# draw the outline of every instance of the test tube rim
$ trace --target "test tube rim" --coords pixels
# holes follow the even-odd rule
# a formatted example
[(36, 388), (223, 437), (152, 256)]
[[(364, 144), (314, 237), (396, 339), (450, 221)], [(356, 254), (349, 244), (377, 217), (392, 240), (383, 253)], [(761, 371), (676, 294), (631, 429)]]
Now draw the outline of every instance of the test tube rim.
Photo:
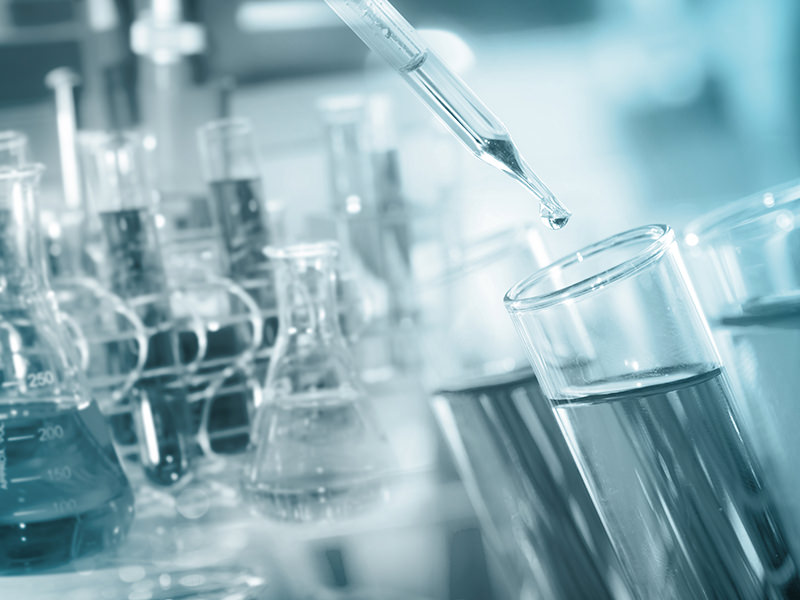
[(299, 258), (306, 258), (311, 259), (326, 256), (336, 257), (339, 252), (339, 243), (332, 240), (322, 240), (324, 241), (299, 243), (282, 246), (268, 246), (264, 247), (263, 251), (267, 258), (273, 260), (285, 260)]
[(27, 145), (28, 141), (28, 135), (21, 131), (14, 129), (6, 129), (4, 130), (0, 130), (0, 150), (13, 150)]
[(197, 134), (202, 138), (211, 135), (220, 135), (224, 133), (232, 132), (240, 134), (248, 134), (253, 132), (253, 128), (252, 121), (248, 118), (240, 116), (235, 116), (231, 117), (226, 117), (209, 121), (201, 125), (197, 129)]
[(76, 141), (78, 146), (84, 148), (91, 148), (112, 141), (118, 140), (122, 142), (136, 144), (144, 144), (144, 139), (141, 133), (133, 130), (110, 130), (93, 129), (89, 130), (81, 130), (77, 132)]
[[(676, 240), (674, 231), (667, 225), (653, 224), (630, 229), (584, 247), (559, 259), (515, 284), (505, 293), (504, 304), (510, 314), (539, 310), (587, 295), (597, 293), (611, 284), (630, 278), (663, 256), (670, 246), (674, 245)], [(553, 271), (568, 268), (572, 265), (582, 263), (585, 259), (624, 245), (650, 240), (644, 247), (640, 244), (632, 256), (590, 276), (548, 292), (531, 294), (538, 284), (548, 280)]]
[(775, 212), (787, 210), (797, 210), (800, 205), (800, 178), (765, 189), (757, 193), (745, 196), (711, 211), (690, 222), (684, 230), (683, 241), (688, 246), (706, 246), (712, 244), (721, 237), (726, 236), (735, 243), (736, 237), (734, 231), (754, 224)]

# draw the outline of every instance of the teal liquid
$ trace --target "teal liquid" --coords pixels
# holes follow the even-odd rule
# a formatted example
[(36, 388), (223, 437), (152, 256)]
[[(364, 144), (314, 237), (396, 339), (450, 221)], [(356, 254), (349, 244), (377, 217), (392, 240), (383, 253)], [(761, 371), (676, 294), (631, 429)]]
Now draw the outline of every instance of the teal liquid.
[(745, 431), (763, 468), (765, 479), (774, 491), (776, 507), (785, 525), (794, 556), (800, 556), (800, 470), (797, 463), (800, 452), (800, 411), (798, 407), (798, 391), (800, 387), (800, 301), (796, 298), (773, 298), (751, 302), (745, 306), (740, 314), (726, 316), (711, 322), (714, 335), (737, 392), (735, 401)]
[(150, 329), (147, 360), (141, 377), (128, 397), (131, 416), (120, 415), (112, 418), (112, 427), (117, 441), (135, 441), (145, 475), (153, 483), (160, 486), (173, 486), (189, 474), (193, 447), (191, 443), (190, 412), (186, 390), (184, 367), (181, 362), (179, 333), (174, 324), (168, 292), (169, 287), (160, 252), (155, 225), (151, 214), (144, 207), (100, 213), (109, 258), (110, 284), (113, 292), (133, 304), (144, 325)]
[(800, 598), (800, 581), (769, 491), (764, 487), (762, 473), (740, 435), (727, 380), (721, 370), (698, 364), (596, 383), (590, 393), (580, 398), (554, 401), (556, 414), (625, 568), (631, 587), (638, 598), (680, 599), (689, 598)]
[(618, 580), (618, 568), (602, 525), (545, 397), (532, 370), (523, 370), (496, 377), (487, 377), (464, 386), (441, 390), (435, 394), (434, 408), (462, 478), (491, 544), (503, 564), (520, 571), (516, 578), (533, 577), (538, 594), (544, 598), (589, 598), (596, 600), (626, 597), (614, 593)]
[(96, 404), (61, 409), (54, 403), (0, 404), (0, 574), (11, 574), (38, 571), (59, 566), (77, 558), (107, 550), (116, 546), (125, 538), (133, 518), (133, 493), (120, 465), (109, 436), (106, 423)]

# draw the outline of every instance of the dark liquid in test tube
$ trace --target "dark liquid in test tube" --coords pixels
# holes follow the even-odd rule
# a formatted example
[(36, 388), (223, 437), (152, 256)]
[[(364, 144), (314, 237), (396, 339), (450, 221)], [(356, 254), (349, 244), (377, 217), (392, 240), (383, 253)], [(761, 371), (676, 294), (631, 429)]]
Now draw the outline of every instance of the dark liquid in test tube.
[[(580, 467), (593, 490), (600, 514), (612, 532), (618, 551), (627, 565), (636, 565), (629, 574), (639, 597), (692, 598), (702, 593), (715, 598), (800, 598), (800, 583), (795, 562), (788, 550), (769, 490), (764, 487), (761, 471), (741, 437), (726, 376), (719, 368), (689, 365), (595, 384), (598, 393), (576, 399), (557, 401), (556, 413), (580, 458)], [(761, 564), (753, 565), (753, 551)]]
[[(255, 355), (256, 381), (262, 381), (268, 365), (268, 358), (261, 358), (273, 344), (277, 333), (274, 292), (272, 288), (272, 274), (262, 249), (271, 242), (262, 196), (262, 181), (257, 178), (220, 180), (210, 183), (211, 205), (219, 224), (225, 250), (227, 266), (226, 275), (244, 287), (259, 307), (264, 311), (263, 350)], [(213, 451), (219, 453), (236, 453), (245, 450), (249, 442), (250, 419), (253, 407), (252, 391), (247, 387), (252, 384), (242, 372), (237, 372), (226, 379), (210, 402), (207, 424), (210, 445)], [(247, 325), (235, 324), (207, 332), (208, 347), (205, 358), (212, 364), (239, 353), (244, 340), (248, 339)], [(195, 432), (200, 427), (202, 416), (202, 403), (197, 403), (192, 414)], [(182, 345), (186, 355), (193, 355), (191, 336), (183, 336)]]
[(166, 486), (176, 483), (188, 473), (191, 449), (188, 438), (190, 421), (188, 401), (179, 344), (179, 333), (174, 325), (166, 276), (158, 247), (153, 219), (146, 209), (139, 208), (100, 213), (110, 257), (112, 291), (126, 300), (135, 302), (137, 314), (149, 331), (148, 356), (143, 375), (131, 394), (133, 417), (118, 416), (112, 426), (120, 436), (135, 437), (145, 474), (154, 484)]
[[(526, 369), (495, 377), (487, 377), (463, 386), (437, 391), (434, 403), (438, 415), (444, 412), (455, 425), (461, 442), (457, 441), (451, 447), (463, 445), (466, 454), (456, 458), (463, 480), (473, 482), (478, 495), (477, 504), (485, 506), (496, 536), (504, 546), (520, 543), (519, 550), (496, 549), (500, 557), (507, 555), (508, 563), (516, 562), (525, 573), (537, 573), (535, 584), (542, 597), (610, 599), (614, 597), (609, 576), (614, 559), (602, 526), (545, 397), (532, 371)], [(534, 551), (535, 569), (518, 562), (526, 556), (522, 548), (527, 545)], [(523, 533), (526, 539), (516, 543), (513, 538)]]

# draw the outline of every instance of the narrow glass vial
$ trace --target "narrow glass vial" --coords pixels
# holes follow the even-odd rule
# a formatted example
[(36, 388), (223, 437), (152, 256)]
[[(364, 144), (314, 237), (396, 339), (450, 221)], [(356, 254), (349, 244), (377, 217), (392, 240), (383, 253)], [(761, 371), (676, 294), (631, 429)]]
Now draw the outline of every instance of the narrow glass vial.
[(385, 497), (385, 475), (391, 463), (391, 452), (387, 441), (377, 425), (339, 327), (335, 299), (335, 263), (338, 246), (331, 242), (292, 246), (267, 252), (277, 268), (279, 297), (279, 333), (265, 388), (264, 403), (258, 408), (253, 435), (252, 455), (242, 484), (255, 505), (266, 515), (279, 520), (304, 521), (336, 519), (359, 513)]
[(78, 364), (76, 347), (66, 334), (55, 307), (46, 274), (42, 243), (39, 235), (35, 191), (43, 167), (32, 165), (14, 169), (0, 167), (0, 362), (0, 574), (36, 571), (60, 565), (76, 558), (115, 547), (126, 535), (133, 517), (133, 494), (113, 448), (105, 422), (91, 396)]
[(135, 135), (126, 133), (95, 133), (83, 137), (81, 141), (88, 193), (99, 215), (105, 248), (104, 277), (109, 288), (133, 308), (149, 333), (147, 360), (142, 376), (131, 394), (133, 423), (113, 422), (120, 443), (137, 442), (141, 461), (147, 478), (156, 485), (172, 486), (188, 475), (191, 449), (189, 408), (186, 391), (185, 368), (181, 360), (178, 332), (170, 305), (170, 292), (160, 249), (152, 207), (152, 193), (145, 180), (140, 141)]

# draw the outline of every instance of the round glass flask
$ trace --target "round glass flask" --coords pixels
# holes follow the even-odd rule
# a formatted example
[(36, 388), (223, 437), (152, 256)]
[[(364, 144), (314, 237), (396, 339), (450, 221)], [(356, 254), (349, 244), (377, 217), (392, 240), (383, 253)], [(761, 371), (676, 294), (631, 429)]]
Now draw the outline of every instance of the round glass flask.
[(133, 517), (133, 494), (113, 448), (104, 418), (90, 396), (80, 368), (76, 349), (66, 334), (55, 307), (47, 278), (37, 220), (36, 189), (43, 167), (34, 164), (16, 169), (0, 167), (0, 575), (43, 570), (116, 545), (125, 537)]
[(359, 513), (386, 497), (385, 477), (392, 460), (389, 444), (378, 426), (339, 327), (335, 298), (335, 263), (338, 247), (333, 241), (266, 250), (277, 270), (279, 317), (279, 332), (265, 387), (264, 402), (258, 407), (253, 434), (253, 448), (243, 481), (244, 489), (261, 512), (275, 519), (291, 521), (333, 520)]

